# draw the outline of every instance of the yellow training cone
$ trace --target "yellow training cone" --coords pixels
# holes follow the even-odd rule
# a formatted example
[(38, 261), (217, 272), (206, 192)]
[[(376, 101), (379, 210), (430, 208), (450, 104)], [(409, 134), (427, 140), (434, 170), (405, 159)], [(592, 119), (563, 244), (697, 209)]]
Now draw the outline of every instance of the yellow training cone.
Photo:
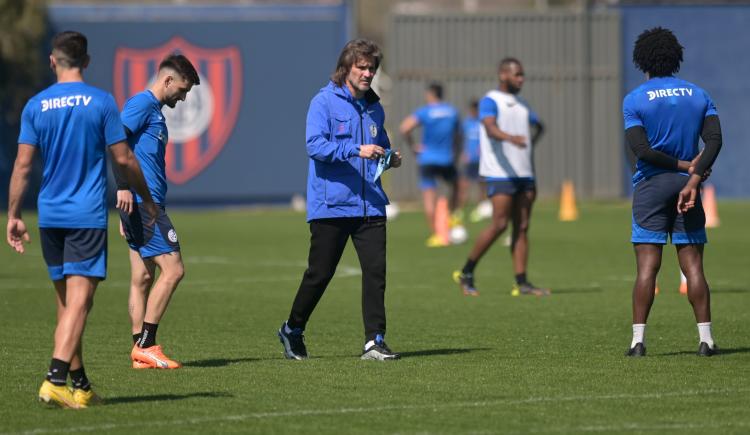
[(575, 192), (573, 182), (569, 180), (565, 180), (562, 185), (560, 204), (559, 217), (559, 221), (576, 221), (578, 218), (578, 210), (576, 205)]

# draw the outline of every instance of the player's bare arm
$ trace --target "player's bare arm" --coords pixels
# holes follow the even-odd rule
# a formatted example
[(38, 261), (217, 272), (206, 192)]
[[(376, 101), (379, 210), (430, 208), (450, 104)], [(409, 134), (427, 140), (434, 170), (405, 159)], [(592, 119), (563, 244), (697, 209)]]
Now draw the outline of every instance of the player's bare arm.
[(28, 187), (31, 170), (34, 156), (36, 152), (36, 147), (28, 144), (19, 144), (18, 152), (10, 182), (9, 193), (8, 220), (6, 231), (7, 242), (17, 253), (24, 253), (24, 243), (28, 243), (30, 240), (25, 224), (22, 219), (22, 215), (21, 208), (24, 195)]
[(531, 134), (531, 142), (533, 145), (537, 144), (539, 140), (542, 136), (544, 134), (545, 128), (543, 123), (541, 121), (531, 124), (532, 133)]
[(409, 148), (416, 154), (421, 153), (423, 147), (421, 143), (415, 143), (412, 134), (413, 130), (419, 126), (419, 121), (413, 114), (403, 120), (399, 128), (399, 132), (403, 137)]
[(493, 116), (486, 116), (481, 121), (486, 130), (489, 137), (496, 140), (507, 141), (521, 148), (526, 148), (526, 137), (519, 135), (512, 135), (501, 130), (497, 125), (497, 119)]
[(135, 190), (144, 200), (143, 204), (151, 219), (155, 221), (158, 213), (137, 160), (127, 143), (123, 141), (115, 144), (109, 147), (113, 160), (119, 167), (118, 169), (127, 177), (128, 184), (134, 188)]

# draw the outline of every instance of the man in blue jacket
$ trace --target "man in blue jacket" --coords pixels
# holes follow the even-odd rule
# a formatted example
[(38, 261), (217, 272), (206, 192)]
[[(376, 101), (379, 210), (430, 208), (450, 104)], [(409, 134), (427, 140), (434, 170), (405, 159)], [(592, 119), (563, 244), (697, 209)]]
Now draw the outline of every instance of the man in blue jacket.
[(288, 318), (278, 331), (286, 358), (300, 360), (308, 358), (303, 333), (309, 318), (333, 276), (347, 242), (351, 237), (358, 255), (363, 275), (362, 302), (366, 341), (361, 359), (388, 360), (400, 358), (385, 344), (386, 321), (384, 300), (386, 269), (386, 222), (385, 207), (388, 201), (379, 177), (384, 169), (401, 166), (400, 152), (391, 152), (390, 143), (384, 126), (385, 116), (379, 98), (371, 88), (372, 81), (382, 58), (381, 50), (372, 42), (365, 40), (352, 40), (344, 47), (330, 81), (311, 101), (306, 122), (306, 145), (309, 161), (307, 192), (307, 220), (310, 224), (311, 240), (308, 264)]

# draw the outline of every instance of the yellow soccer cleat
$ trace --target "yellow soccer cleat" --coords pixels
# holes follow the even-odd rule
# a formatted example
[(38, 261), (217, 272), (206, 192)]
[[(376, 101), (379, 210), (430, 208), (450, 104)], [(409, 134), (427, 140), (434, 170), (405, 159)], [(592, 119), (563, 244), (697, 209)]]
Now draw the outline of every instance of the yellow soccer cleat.
[(441, 247), (445, 247), (449, 246), (450, 243), (437, 234), (434, 234), (428, 238), (425, 244), (427, 247), (432, 248)]
[(136, 345), (133, 348), (131, 352), (131, 359), (148, 365), (153, 368), (166, 369), (176, 369), (182, 367), (180, 363), (165, 356), (160, 345), (156, 345), (146, 348), (141, 348)]
[(39, 401), (43, 402), (49, 405), (56, 406), (67, 409), (80, 409), (85, 407), (78, 404), (75, 399), (72, 390), (67, 385), (59, 386), (55, 385), (46, 379), (41, 386), (39, 392)]
[(539, 297), (544, 296), (548, 296), (552, 293), (550, 289), (542, 288), (535, 287), (534, 285), (527, 282), (522, 284), (514, 284), (511, 291), (511, 296), (529, 295), (533, 295)]
[(76, 403), (82, 408), (87, 408), (85, 407), (100, 405), (104, 403), (103, 399), (92, 390), (94, 389), (85, 390), (75, 388), (77, 389), (73, 389), (73, 396)]

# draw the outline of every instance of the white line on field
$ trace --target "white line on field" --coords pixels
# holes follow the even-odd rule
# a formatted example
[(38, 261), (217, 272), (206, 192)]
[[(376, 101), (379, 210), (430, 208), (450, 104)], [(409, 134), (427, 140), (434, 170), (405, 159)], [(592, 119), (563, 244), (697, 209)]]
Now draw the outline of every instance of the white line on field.
[[(225, 422), (288, 417), (317, 416), (413, 410), (430, 410), (435, 411), (453, 408), (483, 408), (501, 405), (513, 405), (541, 403), (634, 399), (660, 399), (666, 397), (720, 395), (750, 392), (750, 389), (715, 389), (711, 390), (691, 390), (660, 393), (564, 396), (552, 397), (532, 397), (517, 399), (501, 399), (489, 401), (462, 402), (415, 405), (398, 405), (374, 407), (361, 407), (260, 412), (234, 415), (213, 416), (165, 421), (150, 421), (149, 426), (167, 426), (172, 427), (214, 422)], [(729, 427), (750, 427), (750, 422), (729, 422), (720, 424), (708, 422), (704, 424), (683, 423), (649, 424), (628, 423), (620, 425), (602, 426), (594, 425), (571, 428), (555, 428), (525, 429), (524, 432), (601, 432), (630, 429), (641, 430), (679, 430), (718, 426)], [(130, 423), (112, 423), (64, 428), (39, 428), (18, 432), (4, 432), (0, 435), (8, 435), (12, 434), (29, 435), (52, 433), (96, 432), (131, 427), (139, 427), (143, 425), (140, 421)]]

